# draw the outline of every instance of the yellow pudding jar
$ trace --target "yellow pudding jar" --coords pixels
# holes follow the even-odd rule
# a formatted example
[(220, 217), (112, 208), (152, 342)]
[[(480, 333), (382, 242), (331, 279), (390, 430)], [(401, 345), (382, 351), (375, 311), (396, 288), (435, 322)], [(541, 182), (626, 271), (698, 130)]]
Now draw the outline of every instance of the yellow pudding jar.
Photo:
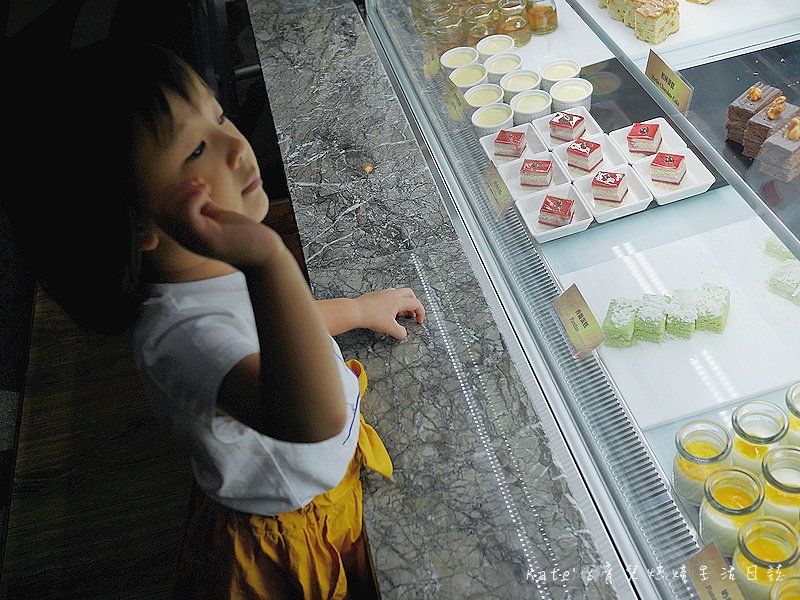
[(726, 429), (718, 423), (707, 420), (694, 420), (686, 423), (677, 430), (675, 437), (676, 451), (673, 462), (672, 480), (673, 488), (678, 496), (686, 502), (698, 507), (704, 498), (704, 485), (707, 477), (720, 468), (732, 466), (730, 456), (732, 441)]
[(778, 580), (798, 575), (798, 559), (800, 559), (800, 536), (790, 524), (780, 518), (763, 516), (754, 518), (742, 526), (739, 533), (737, 547), (732, 558), (733, 573), (737, 586), (748, 600), (770, 600), (771, 590)]
[(733, 438), (732, 461), (734, 465), (751, 471), (761, 477), (761, 461), (768, 451), (781, 443), (788, 430), (788, 418), (785, 412), (778, 406), (770, 402), (758, 400), (753, 400), (739, 405), (734, 411), (731, 418), (734, 433)]
[(789, 577), (775, 583), (770, 592), (770, 600), (800, 600), (800, 576), (792, 576), (794, 577)]
[(762, 460), (762, 473), (765, 489), (765, 514), (780, 517), (784, 519), (791, 524), (797, 525), (800, 508), (800, 447), (794, 446), (779, 446), (770, 450)]
[(800, 446), (800, 382), (797, 382), (789, 387), (786, 393), (785, 400), (786, 407), (789, 415), (789, 429), (785, 439), (785, 443), (795, 446)]
[(731, 467), (717, 470), (706, 479), (704, 490), (704, 498), (700, 506), (699, 519), (700, 535), (704, 543), (716, 542), (722, 554), (728, 557), (732, 556), (737, 547), (738, 533), (747, 522), (756, 517), (764, 516), (763, 502), (764, 496), (764, 487), (760, 480), (746, 470)]

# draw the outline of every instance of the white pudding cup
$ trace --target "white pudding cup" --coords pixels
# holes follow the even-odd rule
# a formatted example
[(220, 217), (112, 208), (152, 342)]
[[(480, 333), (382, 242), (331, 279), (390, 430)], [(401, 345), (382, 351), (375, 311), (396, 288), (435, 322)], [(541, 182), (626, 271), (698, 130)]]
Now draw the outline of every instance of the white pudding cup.
[(535, 119), (548, 115), (552, 112), (552, 99), (549, 93), (543, 90), (538, 89), (520, 92), (511, 99), (510, 104), (513, 110), (513, 121), (515, 126), (531, 122)]
[(539, 88), (541, 81), (539, 74), (533, 70), (520, 68), (505, 74), (500, 81), (500, 85), (504, 93), (504, 102), (509, 103), (514, 96), (520, 92)]
[(482, 106), (499, 103), (503, 103), (503, 89), (497, 84), (484, 83), (473, 87), (467, 90), (464, 94), (465, 101), (470, 108), (470, 111), (473, 112)]
[(441, 55), (440, 60), (440, 65), (447, 76), (459, 67), (479, 62), (479, 53), (475, 48), (467, 46), (459, 46), (448, 50)]
[(487, 73), (487, 79), (489, 83), (499, 84), (503, 76), (508, 73), (522, 68), (523, 59), (518, 53), (512, 52), (504, 52), (489, 57), (484, 63)]
[(496, 103), (484, 106), (475, 110), (471, 117), (471, 122), (479, 137), (499, 132), (501, 130), (513, 127), (513, 111), (509, 105), (502, 103)]
[(486, 82), (487, 76), (486, 68), (481, 64), (477, 63), (473, 63), (456, 68), (449, 76), (450, 80), (460, 89), (464, 92), (470, 88)]
[(549, 62), (543, 66), (540, 73), (542, 81), (541, 88), (549, 92), (551, 86), (556, 82), (565, 79), (578, 77), (580, 73), (580, 65), (575, 61), (571, 59), (561, 58)]
[(479, 60), (483, 62), (491, 56), (500, 53), (509, 51), (513, 49), (515, 45), (513, 38), (507, 35), (501, 34), (494, 34), (483, 38), (476, 43), (476, 48), (479, 53), (480, 58)]
[(588, 111), (591, 107), (591, 99), (593, 91), (593, 86), (591, 82), (585, 79), (579, 78), (571, 78), (558, 81), (553, 84), (550, 89), (550, 94), (552, 98), (552, 105), (553, 111), (561, 111), (579, 106), (584, 106)]

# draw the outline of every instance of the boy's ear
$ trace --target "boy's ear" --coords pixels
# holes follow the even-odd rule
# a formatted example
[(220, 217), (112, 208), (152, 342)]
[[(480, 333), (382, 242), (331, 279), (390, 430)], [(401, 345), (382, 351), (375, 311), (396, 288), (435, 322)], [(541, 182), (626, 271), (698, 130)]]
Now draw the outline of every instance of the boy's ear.
[(160, 240), (158, 233), (154, 227), (150, 227), (138, 230), (138, 237), (139, 251), (146, 252), (154, 250), (158, 247)]

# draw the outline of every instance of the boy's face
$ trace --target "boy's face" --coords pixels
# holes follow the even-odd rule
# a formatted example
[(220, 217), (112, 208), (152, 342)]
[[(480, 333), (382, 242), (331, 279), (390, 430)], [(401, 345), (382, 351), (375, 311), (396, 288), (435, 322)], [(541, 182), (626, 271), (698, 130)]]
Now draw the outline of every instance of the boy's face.
[(261, 183), (259, 167), (251, 145), (232, 122), (228, 120), (212, 92), (198, 81), (192, 104), (172, 92), (166, 92), (174, 119), (173, 136), (160, 142), (147, 135), (143, 135), (138, 150), (137, 162), (146, 203), (168, 201), (171, 190), (192, 179), (202, 179), (211, 186), (211, 199), (223, 208), (245, 215), (259, 222), (267, 215), (269, 201)]

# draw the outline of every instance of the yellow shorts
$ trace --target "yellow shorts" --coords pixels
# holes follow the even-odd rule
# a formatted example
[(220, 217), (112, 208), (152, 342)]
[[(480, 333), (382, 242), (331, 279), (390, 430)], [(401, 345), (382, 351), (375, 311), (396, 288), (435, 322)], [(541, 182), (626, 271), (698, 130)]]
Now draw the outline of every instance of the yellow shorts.
[[(392, 462), (376, 431), (362, 417), (356, 452), (342, 481), (333, 489), (318, 496), (303, 508), (273, 516), (253, 515), (232, 510), (214, 501), (195, 486), (190, 503), (190, 518), (180, 555), (173, 598), (190, 600), (299, 598), (321, 600), (350, 598), (349, 588), (358, 589), (372, 579), (362, 531), (362, 491), (360, 473), (362, 465), (389, 478), (392, 474)], [(362, 397), (367, 385), (366, 374), (360, 362), (352, 360), (346, 364), (358, 375)]]

